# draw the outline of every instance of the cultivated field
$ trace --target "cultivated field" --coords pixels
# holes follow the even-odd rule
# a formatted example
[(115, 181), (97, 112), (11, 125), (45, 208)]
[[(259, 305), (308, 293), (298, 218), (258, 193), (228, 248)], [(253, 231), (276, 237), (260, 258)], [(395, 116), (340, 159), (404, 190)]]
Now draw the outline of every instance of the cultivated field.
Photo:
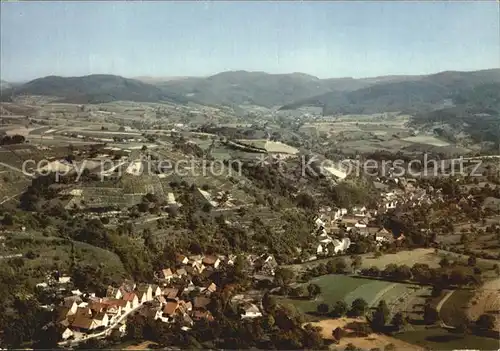
[(385, 254), (377, 258), (370, 254), (363, 256), (362, 268), (367, 268), (375, 266), (383, 270), (388, 264), (407, 265), (410, 267), (417, 263), (424, 263), (433, 268), (439, 267), (439, 262), (442, 258), (434, 252), (434, 249), (419, 248), (411, 251), (401, 251), (394, 254)]
[[(385, 254), (379, 257), (376, 257), (372, 254), (368, 254), (362, 255), (362, 264), (361, 268), (368, 268), (375, 266), (380, 269), (384, 269), (387, 265), (392, 263), (400, 265), (404, 264), (411, 267), (416, 263), (423, 263), (427, 264), (431, 267), (439, 267), (439, 262), (442, 257), (438, 254), (436, 254), (434, 249), (419, 248), (419, 249), (400, 251), (394, 254)], [(327, 258), (314, 261), (285, 266), (297, 272), (304, 271), (309, 268), (316, 266), (321, 263), (325, 263), (334, 258)], [(351, 262), (349, 256), (343, 256), (349, 266)]]
[(407, 307), (410, 309), (412, 306), (407, 306), (399, 301), (402, 298), (407, 299), (419, 292), (419, 287), (411, 284), (397, 283), (340, 275), (326, 275), (312, 279), (306, 284), (313, 283), (321, 287), (321, 294), (313, 300), (303, 299), (285, 299), (286, 302), (295, 305), (302, 313), (314, 313), (318, 305), (322, 303), (326, 303), (331, 307), (334, 303), (340, 300), (345, 301), (349, 306), (355, 299), (362, 298), (371, 306), (375, 306), (381, 300), (385, 300), (393, 313), (402, 310)]
[(425, 144), (435, 146), (447, 146), (451, 144), (443, 140), (437, 138), (433, 136), (421, 135), (417, 135), (419, 136), (413, 136), (405, 138), (403, 140), (414, 143)]

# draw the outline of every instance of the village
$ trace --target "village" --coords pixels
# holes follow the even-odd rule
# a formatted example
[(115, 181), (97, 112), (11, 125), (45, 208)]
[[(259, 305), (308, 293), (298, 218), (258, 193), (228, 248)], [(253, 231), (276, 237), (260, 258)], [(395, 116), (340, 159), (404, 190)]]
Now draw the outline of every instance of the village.
[[(233, 266), (237, 258), (212, 255), (183, 256), (179, 254), (176, 258), (176, 266), (167, 268), (155, 273), (155, 284), (137, 284), (131, 281), (125, 281), (118, 287), (108, 286), (105, 296), (98, 297), (95, 293), (69, 289), (71, 278), (66, 276), (59, 276), (56, 280), (52, 279), (47, 282), (37, 284), (38, 288), (44, 290), (56, 289), (67, 293), (61, 306), (44, 306), (49, 310), (53, 309), (57, 316), (57, 322), (63, 328), (61, 345), (78, 343), (91, 338), (103, 337), (116, 330), (124, 335), (126, 328), (126, 317), (133, 313), (139, 313), (167, 323), (180, 322), (185, 330), (189, 330), (195, 322), (201, 320), (212, 321), (214, 317), (206, 307), (211, 303), (211, 295), (220, 289), (207, 278), (225, 266)], [(262, 317), (260, 302), (250, 295), (241, 294), (233, 296), (233, 301), (242, 319)], [(245, 257), (253, 273), (273, 277), (277, 264), (272, 255), (252, 256)]]
[[(135, 313), (150, 316), (165, 323), (180, 323), (185, 331), (193, 327), (195, 322), (203, 320), (212, 321), (214, 317), (207, 307), (212, 302), (211, 295), (221, 289), (209, 278), (215, 273), (235, 264), (236, 260), (245, 260), (246, 273), (254, 277), (254, 281), (267, 280), (272, 282), (278, 265), (274, 257), (270, 254), (252, 255), (184, 255), (177, 252), (174, 266), (164, 268), (154, 274), (154, 282), (146, 283), (135, 283), (131, 281), (125, 281), (119, 286), (108, 286), (105, 296), (97, 296), (95, 292), (61, 288), (67, 294), (61, 306), (45, 306), (50, 310), (54, 309), (57, 316), (57, 322), (62, 329), (60, 345), (72, 345), (93, 338), (102, 338), (116, 330), (124, 336), (126, 329), (127, 317)], [(377, 245), (404, 240), (404, 233), (395, 234), (391, 231), (375, 223), (374, 218), (382, 213), (393, 210), (399, 206), (415, 206), (424, 201), (431, 201), (425, 190), (414, 187), (411, 182), (404, 180), (405, 185), (395, 188), (388, 192), (381, 192), (378, 209), (368, 209), (364, 206), (351, 208), (322, 208), (314, 221), (315, 231), (311, 233), (317, 239), (317, 246), (310, 247), (310, 256), (300, 255), (302, 262), (312, 262), (316, 260), (345, 254), (351, 245), (356, 245), (356, 237), (371, 240)], [(262, 317), (261, 293), (249, 291), (233, 296), (231, 301), (242, 319)], [(36, 286), (41, 289), (71, 286), (71, 277), (58, 274), (56, 284), (44, 282)], [(215, 206), (208, 193), (199, 189), (200, 197)], [(183, 206), (176, 202), (173, 193), (168, 193), (169, 205)], [(64, 193), (78, 198), (82, 192), (73, 190)], [(108, 215), (117, 215), (118, 211), (109, 211)], [(442, 201), (438, 196), (434, 201)], [(101, 211), (100, 216), (107, 215)]]

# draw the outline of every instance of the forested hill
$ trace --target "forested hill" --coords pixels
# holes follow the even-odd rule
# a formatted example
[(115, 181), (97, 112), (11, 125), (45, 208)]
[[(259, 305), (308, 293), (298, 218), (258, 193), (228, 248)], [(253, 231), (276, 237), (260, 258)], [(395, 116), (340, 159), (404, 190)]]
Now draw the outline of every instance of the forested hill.
[(455, 139), (454, 135), (463, 132), (467, 134), (476, 142), (494, 142), (497, 148), (500, 140), (500, 83), (488, 83), (479, 85), (473, 88), (464, 89), (456, 93), (452, 98), (454, 106), (416, 114), (410, 123), (417, 127), (434, 127), (438, 128), (437, 130), (447, 134), (448, 139)]
[[(375, 113), (395, 111), (402, 111), (413, 112), (430, 111), (439, 107), (447, 100), (456, 98), (457, 94), (472, 90), (477, 87), (493, 84), (490, 88), (494, 91), (497, 83), (500, 83), (500, 69), (487, 70), (471, 72), (455, 72), (451, 71), (425, 76), (418, 76), (408, 77), (402, 81), (397, 81), (377, 83), (371, 86), (347, 92), (333, 91), (286, 105), (281, 107), (281, 110), (295, 109), (304, 106), (322, 106), (325, 114), (350, 113)], [(482, 88), (475, 95), (479, 95), (486, 91)]]
[(181, 103), (187, 102), (187, 100), (181, 96), (174, 93), (167, 94), (156, 86), (135, 80), (113, 75), (89, 75), (80, 77), (68, 77), (50, 76), (33, 80), (18, 87), (8, 90), (2, 91), (2, 96), (4, 100), (13, 95), (42, 95), (59, 97), (61, 102), (84, 104), (89, 103), (101, 103), (121, 100), (125, 101), (154, 102), (165, 101)]

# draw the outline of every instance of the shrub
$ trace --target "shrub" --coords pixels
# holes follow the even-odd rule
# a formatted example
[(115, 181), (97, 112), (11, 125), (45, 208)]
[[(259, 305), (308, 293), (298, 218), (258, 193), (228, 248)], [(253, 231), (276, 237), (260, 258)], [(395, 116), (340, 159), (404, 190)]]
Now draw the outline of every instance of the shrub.
[(26, 258), (30, 259), (34, 259), (38, 257), (37, 253), (36, 255), (32, 250), (29, 250), (25, 255)]

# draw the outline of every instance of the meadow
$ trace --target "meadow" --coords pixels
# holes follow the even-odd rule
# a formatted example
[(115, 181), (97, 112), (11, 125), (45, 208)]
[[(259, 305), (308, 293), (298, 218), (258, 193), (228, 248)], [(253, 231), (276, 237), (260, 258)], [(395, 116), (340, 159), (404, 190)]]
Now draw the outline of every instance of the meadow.
[(388, 302), (395, 301), (406, 292), (414, 287), (410, 284), (395, 283), (384, 281), (340, 275), (325, 275), (311, 280), (304, 285), (313, 284), (317, 284), (321, 289), (321, 294), (314, 299), (294, 298), (289, 298), (283, 299), (283, 302), (294, 305), (297, 309), (304, 313), (315, 313), (318, 305), (324, 303), (328, 304), (330, 307), (338, 301), (343, 300), (349, 305), (356, 299), (361, 298), (368, 303), (370, 307), (376, 305), (382, 298)]

